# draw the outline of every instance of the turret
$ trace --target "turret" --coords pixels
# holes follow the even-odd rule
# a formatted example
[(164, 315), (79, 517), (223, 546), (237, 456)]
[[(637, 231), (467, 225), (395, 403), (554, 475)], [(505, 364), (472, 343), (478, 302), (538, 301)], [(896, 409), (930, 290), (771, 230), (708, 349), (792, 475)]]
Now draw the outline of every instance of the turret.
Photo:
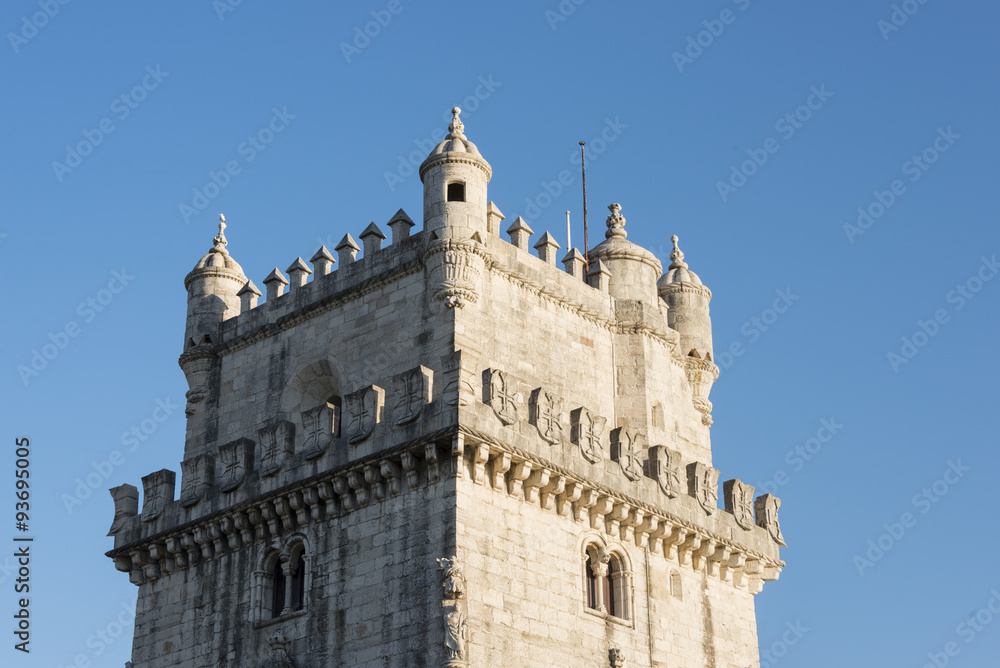
[(589, 251), (589, 261), (592, 267), (597, 260), (602, 260), (610, 273), (608, 281), (609, 291), (612, 296), (619, 299), (641, 300), (655, 307), (658, 303), (657, 288), (657, 280), (662, 270), (662, 265), (651, 252), (627, 240), (627, 234), (624, 228), (626, 223), (625, 217), (621, 213), (621, 204), (613, 203), (607, 208), (612, 212), (606, 221), (607, 228), (605, 241)]
[(684, 255), (678, 246), (678, 238), (675, 234), (671, 238), (673, 249), (670, 255), (671, 263), (667, 271), (657, 282), (658, 293), (668, 306), (668, 325), (680, 334), (681, 351), (684, 356), (713, 361), (711, 322), (708, 308), (712, 293), (684, 261)]
[(487, 186), (491, 177), (491, 166), (481, 155), (475, 145), (465, 137), (463, 124), (459, 116), (461, 109), (456, 107), (452, 110), (453, 118), (449, 126), (449, 134), (431, 152), (420, 167), (419, 173), (424, 187), (424, 230), (437, 238), (452, 237), (467, 239), (478, 233), (481, 239), (485, 239), (487, 232)]
[(230, 256), (226, 248), (227, 242), (224, 232), (226, 226), (224, 216), (220, 215), (219, 231), (214, 240), (214, 246), (196, 265), (184, 280), (188, 293), (184, 351), (203, 344), (212, 344), (217, 335), (219, 324), (223, 321), (240, 314), (241, 308), (239, 292), (248, 281), (240, 265)]
[(209, 379), (215, 359), (213, 348), (218, 339), (219, 326), (223, 321), (240, 314), (242, 298), (240, 294), (248, 280), (239, 264), (229, 255), (224, 230), (226, 226), (224, 216), (220, 215), (219, 232), (215, 237), (213, 247), (185, 278), (188, 300), (184, 350), (179, 361), (188, 382), (187, 405), (185, 411), (189, 418), (187, 434), (189, 443), (196, 442), (205, 429), (203, 402), (209, 395)]

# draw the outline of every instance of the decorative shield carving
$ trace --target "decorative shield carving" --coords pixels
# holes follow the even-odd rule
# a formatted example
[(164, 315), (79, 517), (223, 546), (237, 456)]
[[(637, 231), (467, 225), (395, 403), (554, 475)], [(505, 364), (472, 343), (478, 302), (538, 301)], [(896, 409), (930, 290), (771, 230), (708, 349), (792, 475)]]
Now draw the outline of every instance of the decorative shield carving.
[(336, 412), (334, 404), (324, 403), (319, 406), (301, 413), (301, 418), (303, 426), (303, 455), (306, 460), (314, 459), (324, 453), (332, 440), (335, 429), (334, 423)]
[(681, 454), (662, 445), (657, 445), (649, 449), (651, 475), (657, 482), (661, 492), (669, 498), (674, 498), (684, 493), (684, 484), (682, 476), (682, 467)]
[(161, 469), (142, 478), (144, 493), (142, 512), (143, 521), (151, 521), (160, 516), (167, 504), (173, 501), (176, 473), (166, 469)]
[(745, 484), (736, 478), (723, 483), (725, 510), (733, 514), (736, 523), (744, 530), (751, 530), (754, 525), (754, 504), (753, 499), (754, 487)]
[(224, 492), (230, 492), (236, 489), (243, 483), (247, 471), (252, 468), (254, 443), (248, 439), (241, 439), (221, 446), (219, 452), (222, 469), (220, 480), (220, 489)]
[(556, 444), (562, 441), (563, 427), (561, 423), (562, 413), (562, 399), (540, 387), (532, 391), (529, 401), (529, 421), (534, 424), (540, 436), (550, 444)]
[(346, 397), (349, 414), (349, 419), (347, 427), (349, 443), (357, 443), (369, 437), (374, 430), (376, 424), (382, 421), (382, 416), (384, 404), (384, 390), (377, 386), (371, 385), (351, 394)]
[(505, 373), (497, 369), (486, 369), (483, 373), (483, 401), (492, 408), (494, 412), (504, 425), (514, 424), (518, 420), (517, 395), (513, 382), (508, 379)]
[(294, 442), (294, 425), (286, 421), (281, 421), (257, 431), (260, 439), (260, 472), (262, 476), (268, 476), (276, 474), (282, 467), (288, 454), (293, 450)]
[(395, 377), (397, 389), (397, 400), (394, 408), (395, 424), (400, 425), (415, 421), (420, 415), (424, 406), (431, 402), (433, 371), (423, 366), (419, 366)]
[(629, 480), (637, 482), (643, 475), (642, 457), (643, 447), (641, 434), (620, 427), (611, 431), (611, 451), (612, 459), (618, 462), (622, 471)]
[(571, 411), (570, 417), (571, 423), (571, 441), (579, 447), (581, 455), (589, 462), (595, 463), (603, 459), (603, 446), (602, 437), (606, 423), (606, 418), (595, 415), (585, 408), (581, 407)]
[(114, 502), (115, 512), (112, 525), (109, 530), (108, 535), (112, 536), (121, 531), (128, 519), (138, 514), (138, 489), (134, 486), (127, 483), (117, 487), (111, 488), (110, 492)]
[(709, 516), (717, 510), (718, 494), (718, 485), (719, 471), (701, 462), (693, 462), (687, 466), (689, 489), (689, 494), (694, 497)]
[(182, 507), (189, 507), (198, 503), (202, 498), (205, 492), (212, 483), (214, 476), (214, 467), (215, 459), (211, 455), (203, 454), (181, 463), (182, 471), (182, 484), (180, 500)]
[(755, 500), (756, 522), (757, 525), (766, 529), (773, 540), (782, 546), (787, 546), (782, 535), (778, 519), (778, 513), (781, 503), (780, 499), (769, 494), (763, 494)]

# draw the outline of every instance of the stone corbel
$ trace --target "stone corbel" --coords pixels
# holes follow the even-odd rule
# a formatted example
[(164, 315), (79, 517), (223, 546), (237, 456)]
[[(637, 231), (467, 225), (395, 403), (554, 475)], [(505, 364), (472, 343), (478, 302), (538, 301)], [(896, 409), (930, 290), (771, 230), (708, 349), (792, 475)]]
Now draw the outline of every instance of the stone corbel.
[(540, 489), (547, 485), (552, 472), (547, 469), (542, 469), (533, 470), (530, 476), (525, 480), (524, 485), (525, 498), (527, 502), (532, 503), (538, 502)]
[(540, 497), (542, 508), (546, 510), (552, 510), (557, 496), (563, 493), (566, 484), (566, 480), (564, 476), (556, 474), (552, 474), (548, 483), (540, 489)]
[(490, 460), (491, 484), (494, 489), (504, 489), (506, 473), (511, 469), (511, 457), (509, 453), (501, 451), (492, 456)]
[(532, 463), (527, 461), (515, 463), (511, 469), (508, 478), (508, 493), (513, 496), (517, 496), (523, 493), (524, 489), (524, 481), (531, 475), (532, 469)]
[(391, 460), (387, 459), (383, 459), (380, 463), (380, 472), (387, 482), (390, 496), (397, 496), (401, 493), (400, 479), (401, 473), (400, 466)]
[(614, 506), (614, 500), (610, 497), (601, 494), (590, 510), (590, 525), (592, 529), (600, 529), (604, 528), (604, 519), (612, 510)]
[(557, 513), (562, 517), (568, 516), (572, 513), (574, 505), (580, 500), (584, 490), (583, 484), (579, 482), (569, 482), (564, 485), (564, 492), (557, 497), (556, 505)]
[(373, 463), (364, 465), (364, 479), (370, 487), (372, 496), (376, 501), (382, 501), (385, 497), (385, 484), (382, 480), (381, 475), (380, 466)]
[(401, 468), (406, 477), (408, 488), (412, 490), (419, 488), (420, 480), (418, 465), (418, 458), (411, 452), (403, 452), (401, 456)]
[(337, 475), (332, 480), (333, 489), (339, 498), (344, 511), (349, 513), (355, 509), (356, 505), (346, 475)]
[(589, 521), (591, 514), (591, 510), (596, 504), (600, 497), (599, 493), (594, 489), (583, 488), (579, 501), (573, 503), (573, 520), (581, 523)]
[(369, 505), (370, 501), (370, 491), (365, 485), (364, 479), (361, 473), (357, 471), (351, 471), (347, 473), (347, 480), (348, 484), (354, 493), (354, 497), (357, 503), (358, 507), (363, 508)]
[(480, 444), (472, 446), (472, 477), (475, 484), (480, 485), (484, 485), (486, 478), (486, 465), (489, 459), (490, 451), (488, 444)]

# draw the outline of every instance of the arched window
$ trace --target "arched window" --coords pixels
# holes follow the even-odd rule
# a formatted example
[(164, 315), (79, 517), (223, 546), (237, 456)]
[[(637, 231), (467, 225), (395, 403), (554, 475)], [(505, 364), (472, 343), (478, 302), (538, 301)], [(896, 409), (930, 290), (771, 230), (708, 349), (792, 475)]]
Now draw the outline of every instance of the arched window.
[(290, 594), (290, 605), (291, 611), (297, 611), (302, 610), (304, 606), (305, 584), (305, 574), (306, 570), (305, 565), (304, 552), (300, 552), (295, 563), (295, 569), (291, 576), (289, 584)]
[(282, 550), (271, 549), (261, 562), (261, 568), (254, 573), (252, 618), (254, 622), (264, 624), (305, 610), (308, 604), (309, 572), (310, 559), (306, 554), (305, 543), (296, 540), (286, 545)]
[(280, 617), (285, 607), (286, 581), (282, 561), (276, 558), (271, 574), (271, 619)]
[(623, 557), (595, 544), (591, 544), (586, 548), (584, 569), (585, 579), (585, 599), (587, 609), (623, 620), (631, 620), (631, 574)]

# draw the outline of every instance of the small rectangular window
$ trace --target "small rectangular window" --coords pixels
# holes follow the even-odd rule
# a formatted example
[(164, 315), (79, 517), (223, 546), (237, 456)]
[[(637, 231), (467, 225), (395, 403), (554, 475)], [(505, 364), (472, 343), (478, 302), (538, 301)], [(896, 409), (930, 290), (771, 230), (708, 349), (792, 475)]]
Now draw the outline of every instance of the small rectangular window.
[(449, 183), (447, 187), (447, 201), (452, 202), (465, 202), (465, 184), (461, 182), (454, 183)]

